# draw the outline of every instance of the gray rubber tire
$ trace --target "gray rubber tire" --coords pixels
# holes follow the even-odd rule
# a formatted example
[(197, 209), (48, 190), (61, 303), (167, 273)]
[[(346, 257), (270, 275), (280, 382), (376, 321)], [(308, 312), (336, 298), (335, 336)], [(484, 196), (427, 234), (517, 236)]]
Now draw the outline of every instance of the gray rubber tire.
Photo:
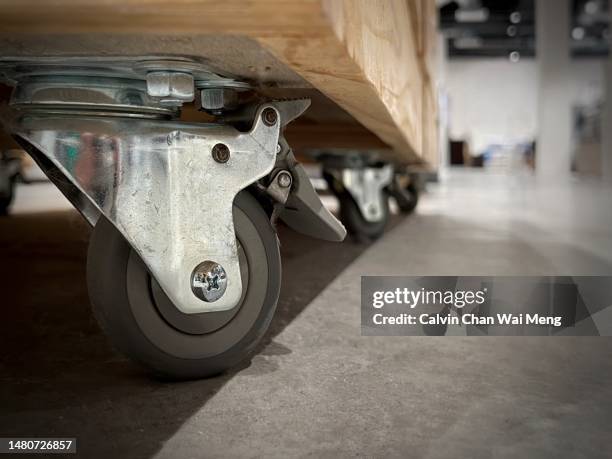
[(96, 318), (115, 347), (159, 376), (174, 379), (191, 379), (216, 375), (236, 365), (250, 356), (271, 322), (279, 296), (281, 279), (281, 265), (278, 239), (268, 217), (259, 204), (248, 192), (243, 191), (234, 200), (234, 223), (241, 254), (241, 269), (245, 259), (249, 269), (243, 270), (243, 297), (239, 305), (229, 311), (187, 315), (179, 311), (169, 312), (170, 300), (165, 296), (136, 253), (113, 225), (102, 216), (94, 228), (90, 241), (87, 266), (87, 279), (90, 296)]

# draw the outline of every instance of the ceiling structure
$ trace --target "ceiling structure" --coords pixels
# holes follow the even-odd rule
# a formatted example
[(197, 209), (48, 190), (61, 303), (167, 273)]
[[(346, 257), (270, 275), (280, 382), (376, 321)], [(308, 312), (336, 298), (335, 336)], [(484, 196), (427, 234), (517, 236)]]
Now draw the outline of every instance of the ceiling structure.
[[(448, 50), (450, 58), (489, 57), (506, 57), (514, 61), (535, 56), (535, 38), (536, 34), (535, 13), (535, 0), (461, 0), (449, 1), (439, 0), (440, 26), (448, 41)], [(575, 57), (603, 57), (608, 55), (610, 39), (610, 0), (572, 0), (571, 23), (569, 28), (571, 53)]]
[(610, 19), (611, 13), (609, 0), (573, 0), (572, 8), (571, 45), (572, 55), (579, 57), (595, 56), (605, 56), (609, 53), (611, 38), (611, 28)]

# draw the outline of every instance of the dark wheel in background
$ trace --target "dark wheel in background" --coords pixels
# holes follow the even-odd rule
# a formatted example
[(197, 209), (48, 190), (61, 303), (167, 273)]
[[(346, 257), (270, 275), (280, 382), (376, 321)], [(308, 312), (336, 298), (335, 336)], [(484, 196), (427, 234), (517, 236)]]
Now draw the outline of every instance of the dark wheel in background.
[(12, 203), (14, 195), (15, 180), (15, 176), (10, 176), (4, 172), (5, 171), (0, 170), (0, 216), (8, 215), (10, 207)]
[(250, 356), (268, 328), (275, 310), (280, 290), (281, 266), (278, 239), (268, 217), (254, 197), (243, 190), (236, 198), (234, 204), (234, 222), (239, 248), (243, 293), (240, 303), (229, 311), (194, 314), (183, 314), (173, 305), (148, 271), (143, 262), (115, 227), (102, 216), (93, 230), (90, 242), (87, 267), (87, 280), (94, 312), (102, 328), (116, 348), (162, 377), (178, 379), (187, 379), (211, 376), (225, 371)]
[(399, 209), (403, 214), (409, 214), (413, 213), (417, 206), (419, 198), (419, 192), (418, 188), (415, 183), (411, 182), (404, 188), (399, 188), (393, 187), (390, 192), (391, 196), (395, 199)]

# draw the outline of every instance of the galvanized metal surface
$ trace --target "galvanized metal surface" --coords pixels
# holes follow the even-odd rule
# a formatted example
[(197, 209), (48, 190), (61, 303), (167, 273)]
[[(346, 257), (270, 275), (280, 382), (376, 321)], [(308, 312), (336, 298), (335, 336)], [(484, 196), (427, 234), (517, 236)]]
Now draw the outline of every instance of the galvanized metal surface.
[(65, 107), (69, 104), (79, 107), (93, 107), (99, 110), (108, 109), (143, 112), (157, 112), (171, 115), (175, 113), (175, 108), (194, 100), (196, 89), (209, 88), (249, 88), (248, 84), (238, 81), (211, 68), (203, 61), (181, 56), (99, 56), (91, 57), (73, 56), (67, 57), (42, 56), (38, 57), (0, 57), (0, 79), (16, 86), (12, 99), (12, 105), (20, 104), (52, 106), (60, 104)]
[[(202, 125), (163, 121), (122, 118), (25, 114), (14, 127), (18, 135), (46, 155), (76, 186), (122, 233), (145, 262), (152, 274), (178, 309), (186, 313), (226, 310), (236, 306), (241, 296), (241, 281), (232, 211), (232, 203), (237, 193), (272, 170), (275, 162), (280, 123), (270, 126), (265, 124), (261, 115), (266, 108), (276, 110), (270, 103), (259, 107), (252, 129), (245, 134), (225, 125)], [(222, 265), (227, 274), (227, 288), (224, 295), (215, 302), (205, 303), (191, 292), (191, 276), (195, 267), (208, 259)], [(228, 146), (233, 154), (226, 163), (216, 163), (210, 151), (219, 141)]]

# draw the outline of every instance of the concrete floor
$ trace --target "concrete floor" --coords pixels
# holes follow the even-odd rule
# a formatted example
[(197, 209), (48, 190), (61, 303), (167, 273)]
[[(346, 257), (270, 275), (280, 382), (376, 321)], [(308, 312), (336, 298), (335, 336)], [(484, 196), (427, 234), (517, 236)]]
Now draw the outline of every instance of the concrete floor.
[[(88, 228), (46, 188), (23, 190), (16, 207), (28, 211), (0, 221), (0, 242), (3, 315), (0, 331), (0, 436), (76, 436), (82, 457), (347, 457), (608, 457), (612, 456), (612, 339), (603, 338), (360, 337), (359, 287), (361, 275), (480, 274), (612, 274), (612, 210), (609, 187), (587, 181), (558, 185), (540, 183), (529, 177), (509, 177), (453, 172), (443, 186), (432, 187), (413, 217), (395, 220), (387, 236), (369, 247), (323, 243), (281, 230), (284, 276), (279, 312), (261, 350), (250, 363), (232, 373), (210, 380), (169, 384), (151, 380), (140, 369), (111, 350), (91, 316), (83, 279)], [(35, 212), (28, 194), (45, 189), (44, 198), (57, 206), (55, 212)]]

